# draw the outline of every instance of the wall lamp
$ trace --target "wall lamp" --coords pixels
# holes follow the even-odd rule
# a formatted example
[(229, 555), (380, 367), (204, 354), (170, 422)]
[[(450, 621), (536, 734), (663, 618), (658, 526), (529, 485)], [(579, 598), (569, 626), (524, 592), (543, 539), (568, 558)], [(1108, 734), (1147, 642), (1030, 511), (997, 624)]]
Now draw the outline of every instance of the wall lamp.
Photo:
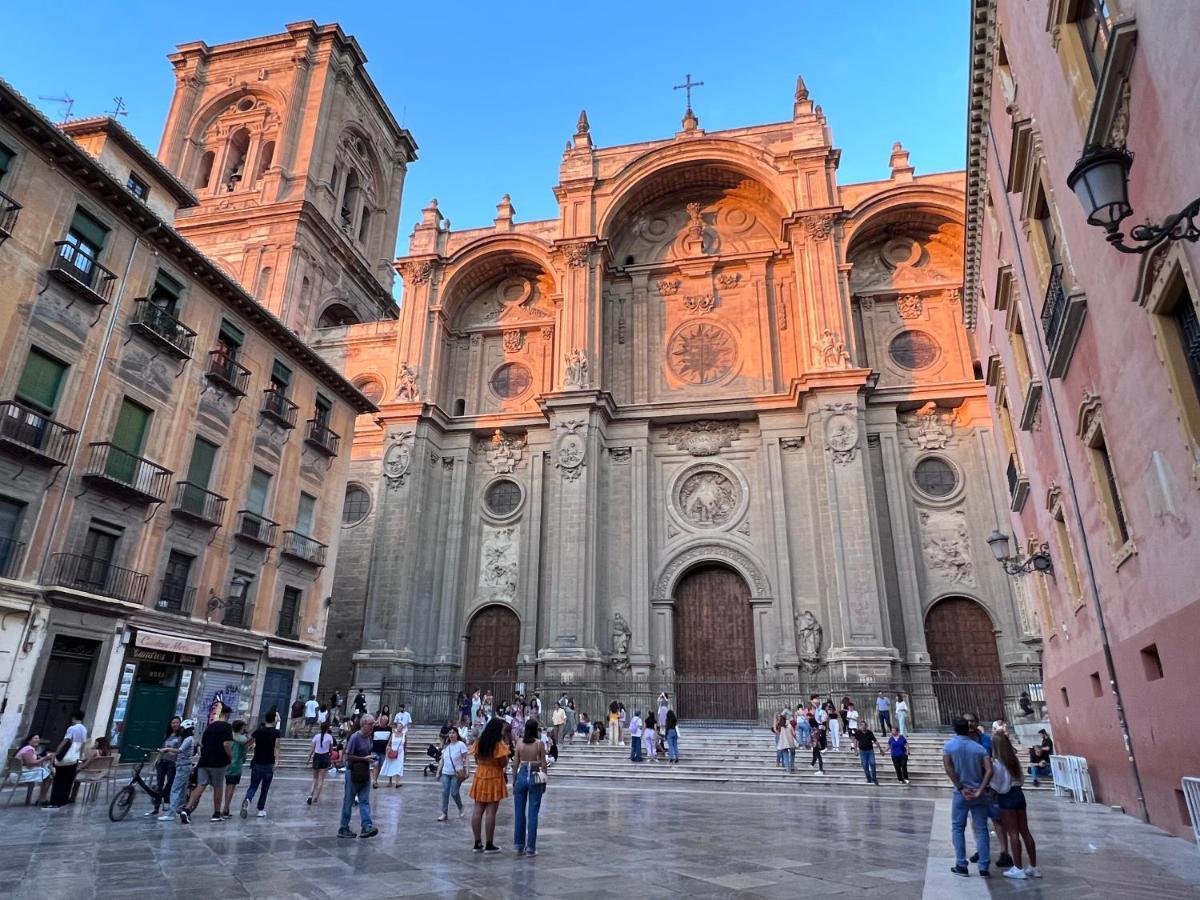
[(995, 529), (989, 536), (986, 541), (994, 556), (1009, 576), (1019, 576), (1034, 571), (1051, 574), (1053, 568), (1047, 543), (1043, 543), (1030, 556), (1010, 555), (1010, 536)]
[(1138, 243), (1127, 245), (1119, 224), (1133, 212), (1128, 199), (1128, 182), (1134, 154), (1124, 148), (1091, 146), (1087, 148), (1067, 177), (1067, 184), (1076, 195), (1084, 209), (1088, 224), (1105, 228), (1107, 240), (1120, 252), (1135, 254), (1144, 253), (1165, 242), (1183, 239), (1193, 242), (1200, 240), (1200, 230), (1195, 222), (1200, 213), (1200, 197), (1194, 200), (1180, 212), (1166, 218), (1161, 225), (1146, 223), (1130, 228), (1130, 238)]

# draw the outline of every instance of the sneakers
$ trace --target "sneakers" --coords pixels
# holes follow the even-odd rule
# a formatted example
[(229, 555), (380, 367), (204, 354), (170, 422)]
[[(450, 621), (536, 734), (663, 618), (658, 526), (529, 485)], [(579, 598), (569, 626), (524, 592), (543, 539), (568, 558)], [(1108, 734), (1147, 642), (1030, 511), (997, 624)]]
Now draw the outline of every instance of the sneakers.
[(473, 852), (479, 853), (484, 851), (484, 847), (481, 841), (475, 841), (473, 847)]
[(521, 856), (525, 855), (525, 848), (517, 847), (513, 849), (517, 856)]
[(997, 866), (1003, 869), (1005, 869), (1015, 866), (1011, 856), (1005, 852), (1000, 854), (1000, 855), (996, 862)]
[(448, 817), (446, 813), (442, 813), (438, 816), (436, 821), (441, 822), (447, 821)]
[(157, 821), (167, 821), (175, 817), (171, 812), (167, 812), (157, 816)]
[(489, 843), (484, 847), (483, 851), (485, 854), (492, 853), (501, 853), (500, 848), (491, 843)]
[(826, 774), (821, 770), (819, 770), (813, 773), (816, 776), (823, 776)]
[(969, 871), (967, 867), (955, 865), (951, 867), (950, 871), (954, 874), (963, 877), (969, 877)]
[(357, 836), (354, 831), (347, 827), (341, 827), (338, 831), (337, 836), (340, 838), (356, 838)]
[(180, 824), (185, 825), (190, 825), (191, 823), (189, 812), (185, 809), (186, 810), (181, 810), (178, 814)]
[[(160, 809), (154, 809), (142, 815), (147, 818), (160, 816)], [(163, 818), (169, 818), (169, 814), (167, 816)]]
[(537, 851), (532, 849), (525, 851), (525, 856), (530, 857), (537, 857)]
[(262, 818), (267, 817), (267, 812), (264, 808), (257, 811), (257, 817)]
[(1003, 872), (1004, 877), (1012, 879), (1023, 880), (1027, 879), (1027, 874), (1023, 869), (1013, 866)]
[(210, 816), (210, 822), (214, 822), (218, 823), (222, 821), (222, 817), (221, 817), (220, 813), (215, 813)]
[(359, 835), (360, 838), (365, 839), (371, 838), (379, 834), (378, 829), (373, 826), (362, 831)]
[(969, 859), (969, 863), (977, 863), (979, 860), (979, 854), (977, 850)]
[(986, 878), (990, 878), (990, 871), (987, 869), (983, 869), (981, 868), (978, 873), (979, 877)]
[(1042, 878), (1042, 874), (1039, 867), (1034, 866), (1025, 868), (1025, 873), (1028, 877), (1035, 878)]
[(313, 797), (309, 796), (306, 801), (307, 806), (308, 805), (312, 805), (313, 801)]
[(241, 804), (240, 811), (240, 817), (245, 820), (248, 816), (249, 804), (249, 799), (244, 799)]

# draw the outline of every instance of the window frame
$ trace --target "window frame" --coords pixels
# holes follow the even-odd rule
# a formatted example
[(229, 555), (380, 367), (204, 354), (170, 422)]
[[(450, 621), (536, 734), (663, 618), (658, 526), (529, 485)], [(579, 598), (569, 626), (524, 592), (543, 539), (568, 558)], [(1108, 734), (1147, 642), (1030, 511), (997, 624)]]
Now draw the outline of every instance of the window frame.
[(1114, 570), (1136, 553), (1133, 529), (1128, 513), (1129, 507), (1124, 498), (1112, 453), (1105, 437), (1101, 402), (1096, 395), (1088, 394), (1081, 405), (1076, 433), (1087, 450), (1094, 492), (1104, 518)]
[(151, 190), (150, 184), (146, 180), (142, 178), (134, 171), (130, 171), (126, 184), (127, 189), (138, 199), (144, 203), (148, 202)]

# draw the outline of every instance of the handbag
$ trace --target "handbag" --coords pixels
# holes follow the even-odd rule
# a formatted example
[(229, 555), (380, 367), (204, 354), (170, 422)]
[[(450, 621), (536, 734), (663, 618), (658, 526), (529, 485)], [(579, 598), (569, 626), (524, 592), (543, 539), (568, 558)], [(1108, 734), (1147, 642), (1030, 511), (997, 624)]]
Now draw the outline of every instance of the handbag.
[(548, 785), (548, 773), (546, 772), (544, 766), (537, 771), (533, 772), (531, 776), (533, 784), (544, 787)]
[(388, 750), (386, 755), (389, 760), (395, 760), (399, 758), (399, 750), (389, 746)]

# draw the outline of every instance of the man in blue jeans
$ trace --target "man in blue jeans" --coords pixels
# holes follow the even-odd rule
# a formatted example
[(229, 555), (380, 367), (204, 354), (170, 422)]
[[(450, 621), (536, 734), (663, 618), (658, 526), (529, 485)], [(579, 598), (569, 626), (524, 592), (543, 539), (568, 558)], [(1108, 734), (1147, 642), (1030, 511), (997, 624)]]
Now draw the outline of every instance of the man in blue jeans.
[(253, 748), (253, 755), (251, 759), (251, 783), (240, 809), (240, 815), (244, 820), (247, 816), (250, 804), (258, 793), (257, 817), (266, 817), (266, 802), (278, 761), (280, 748), (277, 713), (269, 711), (262, 725), (252, 734), (250, 744)]
[(943, 762), (944, 768), (955, 789), (952, 802), (952, 839), (956, 860), (951, 872), (964, 877), (969, 876), (965, 843), (965, 829), (967, 818), (971, 817), (979, 855), (979, 876), (989, 878), (990, 851), (988, 825), (989, 802), (986, 791), (992, 777), (992, 762), (982, 745), (970, 737), (970, 725), (966, 718), (958, 717), (952, 723), (956, 735), (943, 746)]
[(875, 752), (876, 749), (883, 750), (873, 732), (864, 723), (852, 734), (859, 752), (861, 764), (868, 783), (878, 786)]
[(374, 761), (372, 749), (372, 733), (375, 723), (374, 717), (366, 713), (361, 717), (359, 730), (348, 737), (345, 749), (347, 767), (342, 810), (338, 838), (355, 838), (356, 834), (349, 826), (354, 801), (358, 803), (362, 829), (356, 837), (369, 838), (378, 835), (378, 830), (374, 827), (370, 807), (371, 767)]

